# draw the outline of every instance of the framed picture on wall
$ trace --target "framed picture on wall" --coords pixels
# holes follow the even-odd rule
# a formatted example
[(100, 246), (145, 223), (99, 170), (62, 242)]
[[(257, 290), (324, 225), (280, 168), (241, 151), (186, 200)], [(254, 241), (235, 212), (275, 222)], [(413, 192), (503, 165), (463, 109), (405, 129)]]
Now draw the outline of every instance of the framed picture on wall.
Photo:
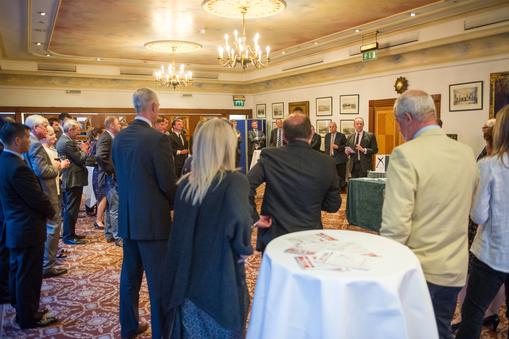
[(272, 117), (273, 119), (284, 118), (284, 103), (282, 102), (272, 103)]
[(302, 101), (300, 102), (291, 102), (287, 105), (289, 105), (288, 114), (292, 114), (295, 109), (299, 109), (307, 116), (309, 116), (309, 101)]
[(490, 107), (489, 114), (490, 118), (494, 118), (496, 114), (500, 109), (509, 104), (509, 72), (501, 72), (499, 73), (494, 73), (490, 74)]
[(352, 134), (355, 133), (354, 122), (354, 120), (352, 119), (347, 119), (343, 120), (340, 120), (339, 132), (343, 133), (347, 137)]
[(331, 116), (332, 114), (332, 97), (319, 97), (321, 98), (316, 98), (316, 116)]
[(359, 112), (359, 96), (358, 94), (354, 94), (352, 95), (340, 95), (340, 114), (358, 114)]
[(329, 125), (332, 120), (330, 119), (317, 119), (316, 122), (316, 133), (320, 135), (321, 137), (325, 137), (325, 136), (329, 131)]
[(483, 106), (483, 81), (475, 81), (477, 82), (472, 82), (455, 84), (449, 85), (449, 111), (459, 111), (478, 110), (482, 110)]
[(256, 117), (259, 118), (266, 118), (266, 104), (257, 104), (256, 107)]

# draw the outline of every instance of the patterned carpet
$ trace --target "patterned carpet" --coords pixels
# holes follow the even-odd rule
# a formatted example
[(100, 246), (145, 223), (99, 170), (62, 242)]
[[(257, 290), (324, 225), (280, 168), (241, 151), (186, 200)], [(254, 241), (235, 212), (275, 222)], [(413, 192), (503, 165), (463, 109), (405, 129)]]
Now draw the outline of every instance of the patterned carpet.
[[(87, 217), (84, 213), (80, 213), (78, 228), (78, 233), (86, 235), (87, 244), (79, 246), (60, 245), (69, 253), (66, 259), (59, 259), (62, 266), (68, 268), (69, 272), (62, 276), (44, 280), (41, 295), (41, 306), (49, 309), (61, 320), (56, 325), (46, 328), (21, 331), (14, 322), (15, 312), (11, 306), (5, 305), (0, 311), (0, 338), (95, 338), (104, 339), (120, 337), (120, 327), (118, 318), (119, 288), (119, 278), (122, 255), (121, 249), (112, 243), (106, 243), (101, 232), (92, 228), (93, 218)], [(331, 214), (323, 213), (323, 220), (326, 228), (364, 231), (356, 226), (350, 226), (346, 220), (344, 210), (345, 202), (338, 213)], [(257, 253), (247, 260), (247, 272), (249, 293), (253, 295), (257, 275), (261, 260), (261, 256)], [(496, 333), (484, 328), (481, 338), (506, 338), (507, 328), (507, 321), (504, 314), (504, 306), (499, 313), (501, 321)], [(144, 282), (140, 298), (140, 316), (144, 321), (150, 322), (150, 316), (147, 287)], [(139, 337), (140, 338), (150, 338), (150, 330)], [(254, 232), (253, 242), (256, 236)]]

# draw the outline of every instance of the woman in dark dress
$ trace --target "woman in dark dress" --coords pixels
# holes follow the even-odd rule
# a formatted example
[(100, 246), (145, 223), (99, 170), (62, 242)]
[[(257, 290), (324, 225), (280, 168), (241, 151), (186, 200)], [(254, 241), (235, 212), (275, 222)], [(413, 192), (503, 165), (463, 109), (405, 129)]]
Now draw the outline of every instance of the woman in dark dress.
[(246, 177), (235, 170), (236, 135), (228, 122), (222, 119), (214, 118), (204, 123), (196, 134), (193, 145), (192, 171), (180, 179), (174, 203), (174, 221), (170, 236), (165, 266), (166, 271), (162, 281), (163, 300), (166, 306), (168, 338), (242, 338), (249, 302), (245, 278), (244, 259), (253, 253), (250, 241), (252, 220), (249, 211), (248, 193), (249, 187)]

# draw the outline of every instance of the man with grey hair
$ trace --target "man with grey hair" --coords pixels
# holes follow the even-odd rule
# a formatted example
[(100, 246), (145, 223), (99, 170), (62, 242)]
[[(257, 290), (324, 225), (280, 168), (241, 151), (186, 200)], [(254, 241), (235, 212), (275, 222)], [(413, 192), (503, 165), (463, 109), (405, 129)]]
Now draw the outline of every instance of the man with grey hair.
[(63, 133), (56, 144), (56, 148), (60, 158), (70, 160), (70, 167), (62, 169), (63, 213), (64, 222), (63, 225), (63, 233), (62, 237), (65, 244), (72, 245), (84, 244), (83, 237), (75, 233), (75, 228), (77, 220), (84, 186), (88, 185), (88, 171), (85, 165), (87, 158), (86, 154), (78, 145), (76, 140), (80, 133), (80, 126), (74, 119), (67, 119), (63, 126)]
[(29, 152), (24, 154), (27, 162), (34, 172), (40, 184), (42, 190), (48, 197), (56, 213), (54, 217), (46, 222), (46, 237), (43, 262), (43, 278), (48, 278), (60, 275), (66, 273), (67, 269), (56, 266), (56, 257), (61, 230), (60, 201), (56, 180), (60, 170), (70, 167), (69, 160), (53, 163), (48, 153), (41, 143), (41, 140), (47, 137), (48, 120), (40, 115), (31, 115), (25, 121), (25, 125), (30, 128), (30, 145)]
[(152, 333), (153, 338), (165, 337), (162, 332), (164, 320), (164, 307), (161, 303), (161, 287), (160, 274), (165, 254), (171, 226), (171, 218), (170, 214), (173, 204), (176, 187), (176, 179), (171, 146), (169, 137), (152, 128), (157, 119), (159, 111), (159, 101), (156, 93), (148, 88), (140, 88), (133, 95), (133, 101), (137, 114), (135, 120), (113, 139), (112, 158), (118, 185), (119, 201), (119, 235), (123, 240), (123, 259), (120, 280), (120, 314), (121, 336), (131, 338), (147, 330), (148, 323), (140, 323), (138, 306), (140, 289), (144, 270), (145, 272), (150, 296)]
[(117, 185), (114, 168), (112, 160), (112, 144), (115, 137), (121, 130), (119, 119), (113, 116), (107, 116), (104, 122), (105, 130), (99, 138), (97, 144), (96, 153), (95, 155), (98, 166), (98, 170), (102, 172), (106, 175), (105, 191), (108, 205), (107, 207), (104, 234), (107, 242), (115, 241), (116, 246), (122, 246), (121, 238), (118, 235), (118, 194)]
[(351, 178), (366, 177), (368, 172), (372, 167), (372, 156), (378, 152), (377, 141), (375, 135), (364, 130), (364, 119), (359, 116), (354, 119), (354, 133), (348, 136), (347, 141), (347, 145), (345, 152), (350, 159), (351, 163)]
[(429, 94), (420, 90), (409, 90), (399, 97), (394, 105), (395, 116), (403, 136), (407, 142), (395, 148), (391, 154), (386, 185), (380, 234), (408, 246), (419, 259), (428, 284), (440, 339), (451, 338), (450, 325), (455, 309), (457, 295), (466, 280), (468, 259), (467, 240), (468, 217), (474, 192), (478, 179), (477, 167), (472, 150), (467, 146), (447, 137), (445, 133), (436, 123), (436, 112), (433, 100)]

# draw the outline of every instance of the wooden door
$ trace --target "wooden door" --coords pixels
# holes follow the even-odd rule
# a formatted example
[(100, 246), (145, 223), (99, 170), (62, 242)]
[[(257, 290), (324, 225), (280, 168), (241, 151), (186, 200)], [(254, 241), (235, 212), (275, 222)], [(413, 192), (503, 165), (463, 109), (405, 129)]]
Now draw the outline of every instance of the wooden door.
[[(388, 98), (390, 99), (372, 100), (369, 101), (369, 131), (375, 134), (378, 144), (378, 154), (391, 154), (392, 150), (397, 146), (405, 142), (399, 130), (399, 127), (394, 117), (393, 108), (396, 98)], [(432, 95), (434, 101), (437, 114), (437, 118), (440, 118), (440, 110), (441, 94)]]

